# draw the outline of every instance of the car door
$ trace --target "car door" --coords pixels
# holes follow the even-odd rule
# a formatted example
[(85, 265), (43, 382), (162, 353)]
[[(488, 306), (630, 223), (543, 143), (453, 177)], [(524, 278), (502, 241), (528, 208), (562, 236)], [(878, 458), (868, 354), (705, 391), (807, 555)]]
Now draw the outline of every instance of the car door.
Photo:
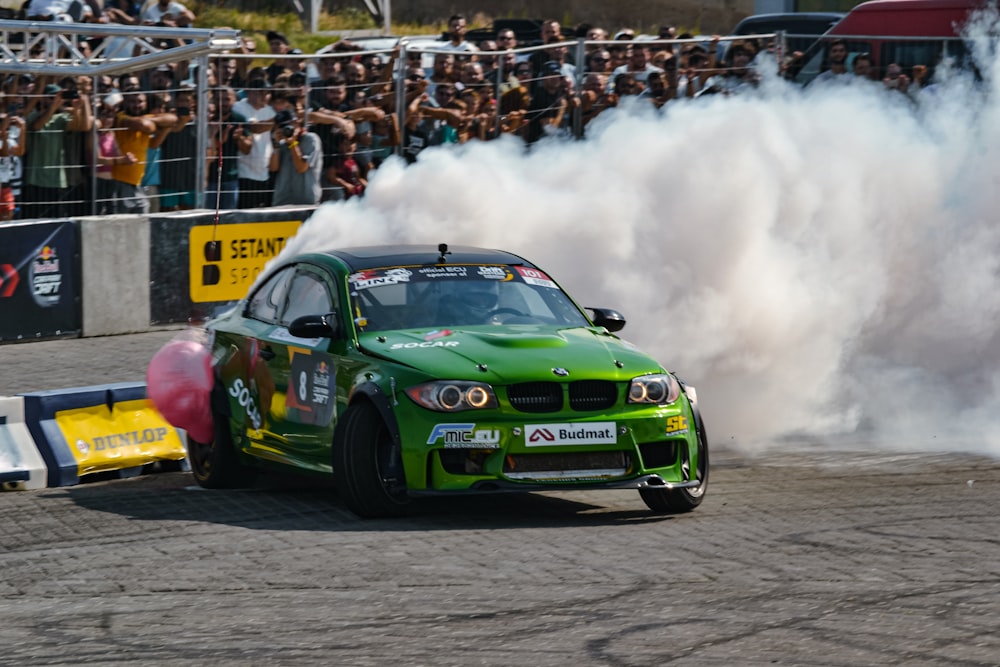
[(321, 268), (308, 264), (298, 264), (291, 279), (277, 321), (260, 345), (260, 357), (266, 365), (274, 385), (274, 394), (267, 414), (264, 418), (259, 441), (255, 443), (256, 455), (286, 464), (327, 473), (331, 470), (330, 451), (335, 423), (336, 382), (337, 362), (329, 352), (331, 340), (327, 338), (304, 339), (293, 336), (287, 329), (297, 317), (337, 312), (338, 301), (331, 276)]

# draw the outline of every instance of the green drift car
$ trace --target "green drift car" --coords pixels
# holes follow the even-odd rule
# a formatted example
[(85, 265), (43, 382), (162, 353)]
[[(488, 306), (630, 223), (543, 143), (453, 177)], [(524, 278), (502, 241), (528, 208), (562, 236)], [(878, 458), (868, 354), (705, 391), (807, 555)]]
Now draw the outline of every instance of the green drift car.
[(590, 319), (550, 276), (526, 260), (502, 251), (442, 245), (363, 247), (299, 255), (273, 267), (238, 306), (209, 324), (216, 381), (211, 400), (215, 435), (213, 443), (189, 442), (189, 456), (197, 483), (210, 488), (244, 485), (252, 469), (290, 469), (334, 476), (340, 496), (350, 510), (363, 517), (395, 516), (406, 512), (412, 498), (419, 495), (634, 487), (654, 513), (678, 513), (692, 510), (702, 502), (708, 481), (708, 447), (695, 393), (660, 364), (613, 334), (626, 323), (614, 310), (594, 309)]

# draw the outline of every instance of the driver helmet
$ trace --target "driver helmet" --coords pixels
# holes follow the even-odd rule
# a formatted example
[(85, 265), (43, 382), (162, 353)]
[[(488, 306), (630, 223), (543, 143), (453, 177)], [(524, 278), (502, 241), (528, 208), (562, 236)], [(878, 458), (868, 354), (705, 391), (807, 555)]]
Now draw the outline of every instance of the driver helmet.
[(489, 315), (498, 307), (499, 299), (499, 285), (497, 281), (487, 280), (464, 279), (449, 281), (442, 284), (442, 304), (455, 319), (455, 324), (474, 324), (485, 323)]

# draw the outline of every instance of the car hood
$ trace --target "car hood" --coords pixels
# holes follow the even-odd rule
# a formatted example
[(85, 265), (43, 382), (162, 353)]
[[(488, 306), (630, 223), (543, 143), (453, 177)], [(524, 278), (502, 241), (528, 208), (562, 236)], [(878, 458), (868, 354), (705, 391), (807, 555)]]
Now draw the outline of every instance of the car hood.
[(359, 339), (362, 349), (369, 353), (418, 369), (435, 378), (478, 380), (497, 384), (558, 379), (553, 369), (559, 368), (568, 372), (567, 379), (601, 379), (624, 382), (640, 374), (662, 372), (662, 366), (652, 358), (602, 328), (559, 328), (548, 326), (517, 325), (498, 330), (490, 326), (430, 331), (396, 331), (362, 334)]

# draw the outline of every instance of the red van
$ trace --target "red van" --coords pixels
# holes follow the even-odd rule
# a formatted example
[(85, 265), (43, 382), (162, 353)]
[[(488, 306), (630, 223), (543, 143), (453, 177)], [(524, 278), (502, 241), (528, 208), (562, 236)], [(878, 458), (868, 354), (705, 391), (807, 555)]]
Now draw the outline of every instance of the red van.
[(838, 38), (847, 41), (849, 54), (846, 67), (850, 71), (854, 57), (861, 53), (870, 54), (876, 78), (882, 79), (889, 64), (898, 63), (908, 75), (913, 65), (926, 65), (930, 74), (935, 66), (945, 55), (961, 59), (965, 53), (965, 46), (959, 35), (971, 12), (984, 6), (983, 0), (873, 0), (856, 6), (804, 54), (797, 69), (793, 72), (795, 81), (806, 84), (827, 68), (826, 54), (829, 43)]

